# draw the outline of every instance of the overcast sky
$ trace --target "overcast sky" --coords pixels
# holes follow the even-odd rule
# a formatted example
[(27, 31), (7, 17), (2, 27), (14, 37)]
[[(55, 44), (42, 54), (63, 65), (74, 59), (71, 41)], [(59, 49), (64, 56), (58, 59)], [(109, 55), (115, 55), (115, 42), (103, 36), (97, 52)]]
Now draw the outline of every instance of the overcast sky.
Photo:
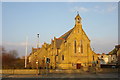
[(63, 34), (69, 30), (74, 27), (75, 23), (74, 19), (77, 14), (77, 11), (79, 11), (79, 13), (82, 18), (82, 22), (83, 28), (86, 33), (91, 41), (91, 47), (94, 48), (95, 52), (98, 53), (107, 53), (111, 51), (118, 42), (118, 3), (116, 2), (76, 2), (78, 3), (70, 2), (58, 2), (60, 3), (54, 2), (28, 2), (21, 2), (23, 3), (18, 2), (14, 3), (10, 2), (5, 2), (7, 3), (2, 3), (2, 36), (3, 46), (8, 50), (17, 50), (19, 54), (19, 56), (24, 56), (25, 52), (25, 44), (26, 36), (28, 36), (28, 44), (29, 42), (28, 49), (29, 54), (30, 52), (32, 47), (36, 47), (37, 39), (37, 33), (41, 34), (40, 35), (40, 42), (41, 46), (44, 42), (50, 43), (52, 38), (56, 37), (60, 37)]

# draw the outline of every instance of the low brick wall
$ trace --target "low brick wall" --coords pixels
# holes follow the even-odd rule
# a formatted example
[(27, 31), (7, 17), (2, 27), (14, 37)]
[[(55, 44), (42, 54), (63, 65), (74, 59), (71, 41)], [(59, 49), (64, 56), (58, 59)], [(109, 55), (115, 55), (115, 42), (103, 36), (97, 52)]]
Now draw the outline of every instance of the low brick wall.
[[(74, 70), (49, 70), (43, 69), (45, 70), (41, 69), (37, 70), (38, 69), (2, 69), (4, 70), (0, 70), (0, 74), (34, 74), (41, 73), (39, 74), (50, 73), (83, 73), (87, 71), (85, 70), (84, 72), (84, 69), (78, 70), (80, 69)], [(118, 70), (119, 69), (115, 69), (109, 68), (111, 69), (107, 68), (99, 68), (101, 69), (96, 68), (95, 70), (95, 68), (91, 68), (90, 70), (89, 68), (89, 72), (99, 72), (97, 73), (101, 72), (106, 73), (113, 72), (117, 72)]]
[(107, 73), (114, 72), (118, 72), (118, 69), (116, 68), (91, 68), (90, 67), (89, 72), (93, 72), (94, 74), (94, 72), (103, 73)]
[(33, 69), (4, 69), (6, 70), (2, 70), (2, 74), (36, 74), (37, 72), (37, 70)]
[(50, 70), (49, 73), (82, 73), (82, 70)]
[(118, 69), (114, 68), (100, 68), (102, 69), (96, 71), (101, 72), (105, 72), (103, 73), (112, 72), (118, 72)]
[(79, 70), (49, 70), (43, 69), (45, 70), (41, 69), (37, 70), (38, 69), (6, 69), (2, 70), (2, 73), (0, 73), (1, 74), (34, 74), (41, 73), (39, 74), (50, 73), (81, 73), (83, 71)]

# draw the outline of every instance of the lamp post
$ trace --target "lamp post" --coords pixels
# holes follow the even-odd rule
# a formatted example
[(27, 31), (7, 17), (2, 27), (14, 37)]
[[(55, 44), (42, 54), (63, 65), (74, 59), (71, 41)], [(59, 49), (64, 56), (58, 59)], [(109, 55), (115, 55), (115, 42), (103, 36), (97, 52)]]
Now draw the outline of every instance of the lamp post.
[(36, 67), (37, 71), (36, 69), (36, 75), (38, 75), (38, 60), (36, 60)]

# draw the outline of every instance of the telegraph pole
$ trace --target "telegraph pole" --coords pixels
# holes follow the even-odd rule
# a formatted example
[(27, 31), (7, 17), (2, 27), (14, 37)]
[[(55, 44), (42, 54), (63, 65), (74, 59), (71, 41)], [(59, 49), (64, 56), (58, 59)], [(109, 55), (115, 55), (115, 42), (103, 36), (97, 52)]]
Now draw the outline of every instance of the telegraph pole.
[(26, 45), (25, 56), (25, 69), (27, 66), (27, 48), (28, 42), (27, 44), (28, 38), (27, 36), (26, 38)]

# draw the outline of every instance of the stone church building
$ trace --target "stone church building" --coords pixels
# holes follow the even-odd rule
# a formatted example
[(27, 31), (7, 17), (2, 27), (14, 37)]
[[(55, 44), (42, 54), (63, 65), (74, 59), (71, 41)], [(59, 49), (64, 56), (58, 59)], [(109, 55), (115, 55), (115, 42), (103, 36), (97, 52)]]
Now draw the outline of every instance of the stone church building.
[[(54, 37), (54, 38), (55, 39), (51, 40), (51, 44), (44, 43), (41, 48), (33, 48), (31, 53), (28, 57), (29, 61), (29, 66), (33, 68), (36, 68), (37, 65), (39, 68), (46, 68), (46, 66), (52, 69), (80, 69), (81, 67), (85, 67), (92, 66), (96, 61), (97, 63), (97, 58), (98, 60), (96, 53), (93, 51), (92, 50), (90, 46), (90, 40), (84, 31), (82, 27), (81, 19), (82, 21), (82, 19), (78, 13), (77, 16), (75, 18), (75, 24), (73, 28), (58, 38)], [(37, 64), (36, 66), (36, 62), (37, 60)]]

